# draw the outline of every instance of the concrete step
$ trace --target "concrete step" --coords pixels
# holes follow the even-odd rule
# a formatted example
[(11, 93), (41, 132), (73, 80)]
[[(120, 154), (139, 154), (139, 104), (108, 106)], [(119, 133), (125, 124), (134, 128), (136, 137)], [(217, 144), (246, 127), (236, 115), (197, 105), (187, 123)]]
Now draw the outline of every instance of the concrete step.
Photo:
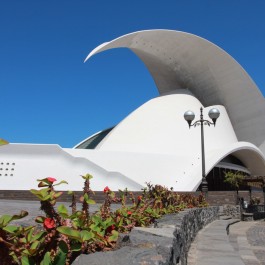
[(219, 215), (219, 219), (222, 220), (228, 220), (232, 219), (232, 217), (227, 215)]

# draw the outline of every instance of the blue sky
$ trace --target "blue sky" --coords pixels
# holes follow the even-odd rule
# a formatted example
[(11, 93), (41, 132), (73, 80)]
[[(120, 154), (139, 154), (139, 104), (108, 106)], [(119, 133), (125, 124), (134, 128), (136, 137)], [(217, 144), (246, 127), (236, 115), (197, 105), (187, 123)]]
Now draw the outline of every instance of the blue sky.
[(125, 49), (112, 50), (96, 55), (84, 64), (83, 62), (89, 52), (102, 43), (131, 32), (148, 29), (169, 29), (189, 32), (205, 38), (223, 48), (241, 64), (265, 95), (265, 1), (261, 0), (168, 0), (164, 1), (148, 0), (121, 1), (63, 0), (52, 1), (28, 0), (1, 1), (0, 3), (0, 110), (1, 116), (0, 137), (14, 143), (29, 143), (58, 144), (64, 147), (71, 147), (90, 135), (100, 130), (115, 125), (141, 104), (158, 95), (154, 82), (142, 62), (131, 52)]

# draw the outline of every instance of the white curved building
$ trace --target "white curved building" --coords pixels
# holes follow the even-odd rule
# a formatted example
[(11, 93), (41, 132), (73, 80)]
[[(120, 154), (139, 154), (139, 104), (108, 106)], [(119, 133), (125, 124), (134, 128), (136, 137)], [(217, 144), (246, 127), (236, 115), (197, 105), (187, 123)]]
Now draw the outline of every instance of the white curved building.
[(131, 49), (144, 63), (150, 72), (156, 83), (160, 96), (145, 103), (133, 112), (116, 126), (98, 133), (86, 139), (72, 149), (64, 149), (57, 145), (48, 145), (8, 144), (0, 147), (0, 184), (2, 190), (20, 189), (24, 190), (32, 188), (36, 179), (52, 176), (58, 179), (65, 179), (70, 183), (61, 189), (81, 190), (83, 180), (79, 176), (90, 172), (94, 177), (92, 184), (92, 190), (101, 190), (107, 185), (113, 190), (127, 188), (131, 190), (140, 190), (148, 182), (155, 184), (161, 184), (179, 191), (195, 191), (201, 183), (201, 154), (200, 127), (189, 128), (183, 117), (184, 112), (191, 109), (197, 114), (196, 119), (199, 119), (199, 110), (202, 105), (205, 118), (212, 107), (218, 108), (221, 113), (215, 127), (204, 126), (205, 138), (206, 171), (210, 189), (222, 189), (223, 170), (239, 170), (251, 175), (265, 175), (265, 102), (263, 96), (255, 84), (244, 70), (233, 58), (220, 48), (206, 40), (188, 33), (166, 30), (150, 30), (132, 33), (100, 45), (89, 54), (86, 60), (97, 53), (110, 49), (122, 47)]

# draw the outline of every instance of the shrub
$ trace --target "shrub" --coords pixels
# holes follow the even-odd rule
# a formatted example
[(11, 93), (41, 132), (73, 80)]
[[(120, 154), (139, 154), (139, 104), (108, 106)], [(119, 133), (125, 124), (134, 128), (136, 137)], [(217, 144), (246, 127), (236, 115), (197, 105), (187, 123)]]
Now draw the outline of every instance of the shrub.
[[(55, 184), (56, 180), (51, 177), (38, 180), (38, 184), (39, 190), (32, 189), (31, 192), (40, 200), (41, 208), (45, 215), (36, 217), (35, 222), (39, 225), (23, 227), (10, 224), (13, 220), (21, 219), (29, 214), (23, 210), (19, 215), (10, 216), (4, 214), (0, 219), (0, 254), (1, 264), (20, 264), (24, 265), (37, 264), (44, 265), (67, 264), (71, 264), (76, 257), (81, 254), (87, 254), (99, 251), (105, 251), (113, 249), (118, 238), (119, 232), (125, 233), (130, 231), (134, 226), (148, 226), (158, 218), (165, 214), (176, 213), (186, 208), (201, 207), (208, 206), (203, 196), (195, 197), (189, 194), (180, 195), (162, 186), (158, 185), (153, 186), (149, 182), (141, 194), (136, 199), (134, 194), (126, 189), (123, 191), (120, 190), (117, 196), (109, 187), (104, 187), (105, 198), (104, 202), (96, 213), (90, 214), (88, 207), (96, 202), (91, 198), (93, 192), (90, 188), (91, 175), (82, 176), (84, 180), (83, 196), (80, 198), (82, 205), (81, 210), (77, 210), (76, 203), (76, 197), (73, 191), (68, 193), (72, 196), (71, 214), (63, 204), (55, 208), (56, 202), (63, 192), (56, 192), (54, 187), (63, 184), (68, 184), (64, 181)], [(112, 213), (111, 209), (111, 203), (121, 203), (121, 208)]]

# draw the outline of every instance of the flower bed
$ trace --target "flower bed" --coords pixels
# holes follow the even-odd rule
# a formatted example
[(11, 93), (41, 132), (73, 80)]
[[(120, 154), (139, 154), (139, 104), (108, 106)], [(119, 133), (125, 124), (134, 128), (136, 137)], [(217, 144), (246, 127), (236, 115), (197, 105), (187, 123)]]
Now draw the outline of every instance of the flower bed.
[[(0, 219), (0, 256), (1, 264), (20, 264), (24, 265), (29, 264), (71, 264), (79, 254), (90, 254), (99, 251), (106, 251), (114, 249), (119, 233), (127, 233), (131, 231), (133, 227), (146, 227), (165, 214), (177, 213), (187, 208), (200, 207), (208, 206), (202, 194), (197, 197), (188, 194), (179, 195), (163, 186), (147, 184), (147, 188), (143, 190), (142, 195), (135, 198), (133, 194), (127, 190), (120, 191), (118, 196), (108, 187), (104, 187), (105, 200), (98, 212), (91, 214), (89, 211), (89, 205), (96, 203), (91, 198), (92, 192), (90, 186), (91, 175), (88, 174), (83, 176), (84, 182), (83, 196), (81, 197), (82, 207), (81, 211), (76, 209), (77, 198), (73, 192), (68, 193), (72, 197), (71, 212), (63, 205), (55, 207), (56, 201), (62, 194), (62, 192), (56, 192), (54, 187), (67, 182), (62, 181), (55, 185), (56, 179), (50, 177), (39, 180), (39, 190), (30, 190), (40, 201), (41, 209), (46, 215), (36, 217), (35, 221), (38, 225), (25, 227), (12, 225), (12, 221), (25, 217), (28, 213), (23, 211), (18, 215), (11, 216), (7, 215), (3, 215)], [(113, 202), (121, 204), (121, 208), (111, 213), (110, 207)]]

